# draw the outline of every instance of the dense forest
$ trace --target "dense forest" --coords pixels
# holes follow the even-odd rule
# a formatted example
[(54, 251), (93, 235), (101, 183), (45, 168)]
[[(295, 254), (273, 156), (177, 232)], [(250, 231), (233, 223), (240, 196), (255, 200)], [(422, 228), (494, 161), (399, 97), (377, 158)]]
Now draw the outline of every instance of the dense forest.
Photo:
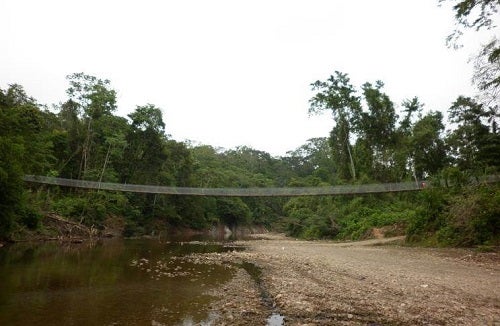
[[(0, 91), (0, 239), (17, 239), (30, 230), (44, 233), (43, 217), (50, 212), (97, 229), (112, 226), (120, 229), (125, 236), (141, 235), (172, 227), (206, 229), (214, 225), (260, 225), (285, 231), (291, 235), (310, 239), (327, 238), (358, 239), (371, 236), (374, 229), (390, 234), (406, 234), (409, 241), (439, 245), (467, 245), (498, 244), (500, 225), (500, 195), (497, 184), (481, 183), (482, 177), (498, 174), (500, 162), (500, 137), (497, 127), (500, 55), (498, 39), (494, 39), (476, 56), (474, 81), (478, 88), (478, 94), (451, 99), (446, 121), (440, 108), (426, 108), (416, 96), (396, 105), (384, 91), (383, 81), (367, 82), (360, 86), (352, 85), (348, 74), (336, 71), (326, 80), (313, 82), (309, 111), (313, 114), (328, 111), (336, 123), (328, 136), (308, 140), (305, 144), (281, 157), (245, 146), (227, 149), (176, 141), (170, 137), (161, 109), (152, 104), (138, 106), (126, 117), (117, 116), (116, 92), (109, 81), (81, 73), (68, 76), (67, 98), (49, 110), (26, 93), (21, 85), (13, 84)], [(429, 187), (423, 191), (410, 193), (334, 197), (330, 196), (284, 198), (197, 197), (96, 191), (26, 184), (22, 178), (27, 174), (117, 183), (193, 187), (296, 187), (395, 182), (425, 180)]]
[[(438, 111), (423, 112), (423, 106), (416, 97), (403, 102), (401, 112), (384, 92), (382, 82), (365, 83), (359, 90), (351, 84), (347, 74), (336, 72), (325, 81), (317, 81), (311, 85), (316, 94), (310, 99), (310, 112), (330, 110), (336, 123), (328, 137), (312, 139), (302, 146), (282, 157), (272, 157), (269, 153), (246, 147), (227, 150), (178, 142), (169, 138), (161, 109), (151, 104), (139, 106), (125, 118), (116, 115), (116, 93), (109, 81), (79, 73), (68, 76), (68, 98), (54, 110), (48, 110), (26, 94), (20, 85), (12, 85), (0, 91), (1, 201), (1, 230), (3, 238), (11, 237), (25, 229), (41, 229), (43, 215), (52, 212), (86, 225), (101, 228), (109, 224), (118, 225), (126, 236), (145, 234), (170, 227), (208, 228), (219, 223), (227, 225), (262, 225), (286, 230), (291, 235), (308, 238), (360, 238), (369, 236), (374, 227), (390, 234), (408, 233), (414, 241), (437, 236), (439, 241), (459, 245), (468, 245), (491, 242), (498, 238), (498, 223), (500, 196), (496, 185), (467, 186), (473, 178), (497, 173), (500, 160), (500, 137), (497, 131), (497, 112), (469, 97), (460, 97), (448, 108), (450, 122), (455, 128), (446, 132), (442, 114)], [(25, 184), (21, 177), (31, 174), (118, 183), (199, 187), (283, 187), (322, 186), (355, 183), (380, 183), (427, 179), (435, 186), (420, 193), (386, 194), (351, 197), (242, 198), (222, 197), (198, 197), (94, 191)], [(467, 239), (461, 238), (468, 227)]]

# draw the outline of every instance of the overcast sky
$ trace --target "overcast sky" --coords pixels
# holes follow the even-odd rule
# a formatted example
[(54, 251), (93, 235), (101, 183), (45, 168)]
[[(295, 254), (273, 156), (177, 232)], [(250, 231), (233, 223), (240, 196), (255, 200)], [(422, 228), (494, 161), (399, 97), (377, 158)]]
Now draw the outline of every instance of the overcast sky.
[(309, 118), (307, 111), (312, 94), (309, 84), (317, 80), (324, 80), (336, 70), (348, 73), (354, 85), (381, 80), (385, 83), (385, 91), (399, 108), (403, 99), (418, 96), (428, 110), (445, 111), (459, 94), (474, 95), (474, 90), (470, 83), (472, 67), (467, 61), (488, 39), (477, 33), (470, 33), (463, 39), (465, 47), (458, 51), (446, 48), (445, 38), (454, 28), (453, 13), (449, 6), (438, 7), (438, 0), (323, 0), (255, 0), (249, 1), (227, 0), (140, 1), (68, 0), (0, 0), (0, 87), (5, 89), (8, 84), (17, 83), (23, 85), (27, 93), (43, 104), (59, 103), (66, 99), (67, 75), (80, 71), (109, 81), (118, 94), (118, 115), (127, 116), (136, 106), (151, 103), (162, 109), (167, 132), (178, 141), (190, 140), (225, 148), (246, 145), (279, 156), (300, 146), (313, 137), (326, 137), (334, 124), (329, 114)]

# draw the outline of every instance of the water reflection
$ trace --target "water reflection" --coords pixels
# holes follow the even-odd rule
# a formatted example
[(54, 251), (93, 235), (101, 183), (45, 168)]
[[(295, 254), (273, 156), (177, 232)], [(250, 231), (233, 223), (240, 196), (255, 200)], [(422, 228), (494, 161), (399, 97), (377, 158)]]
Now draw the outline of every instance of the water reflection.
[(204, 293), (230, 279), (233, 271), (222, 266), (193, 264), (176, 259), (174, 257), (195, 252), (201, 253), (228, 250), (218, 243), (182, 243), (139, 239), (137, 240), (122, 240), (74, 245), (62, 245), (57, 243), (37, 244), (19, 244), (0, 249), (0, 325), (172, 325), (211, 324), (213, 317), (206, 312), (212, 298)]

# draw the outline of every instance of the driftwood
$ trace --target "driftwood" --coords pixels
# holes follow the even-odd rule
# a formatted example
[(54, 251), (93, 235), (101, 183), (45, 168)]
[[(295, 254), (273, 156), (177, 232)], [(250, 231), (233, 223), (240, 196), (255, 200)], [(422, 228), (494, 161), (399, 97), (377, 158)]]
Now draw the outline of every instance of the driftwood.
[[(97, 235), (97, 229), (92, 227), (88, 227), (73, 221), (70, 221), (54, 213), (50, 213), (45, 215), (44, 226), (52, 228), (56, 230), (60, 236), (72, 239), (74, 238), (91, 238)], [(59, 237), (54, 239), (60, 239)], [(73, 240), (79, 240), (75, 239)]]

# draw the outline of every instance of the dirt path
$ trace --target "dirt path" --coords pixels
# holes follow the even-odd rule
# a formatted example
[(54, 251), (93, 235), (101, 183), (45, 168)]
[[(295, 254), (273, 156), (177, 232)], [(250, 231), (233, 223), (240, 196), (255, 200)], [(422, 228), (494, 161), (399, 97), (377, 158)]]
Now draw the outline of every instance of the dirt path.
[[(267, 239), (240, 242), (249, 249), (242, 252), (234, 252), (217, 257), (226, 261), (247, 261), (262, 268), (262, 284), (275, 306), (274, 311), (286, 316), (284, 325), (500, 325), (500, 267), (498, 255), (494, 253), (477, 255), (467, 250), (445, 250), (399, 247), (394, 245), (384, 245), (385, 239), (353, 243), (342, 243), (298, 241), (278, 236), (267, 236)], [(247, 282), (233, 282), (225, 292), (253, 294), (241, 301), (241, 305), (254, 307), (252, 315), (256, 324), (266, 325), (266, 320), (261, 317), (269, 314), (269, 307), (256, 308), (255, 288), (252, 293)], [(237, 305), (230, 312), (232, 324), (249, 324), (248, 311), (245, 319), (238, 313), (244, 308)]]

